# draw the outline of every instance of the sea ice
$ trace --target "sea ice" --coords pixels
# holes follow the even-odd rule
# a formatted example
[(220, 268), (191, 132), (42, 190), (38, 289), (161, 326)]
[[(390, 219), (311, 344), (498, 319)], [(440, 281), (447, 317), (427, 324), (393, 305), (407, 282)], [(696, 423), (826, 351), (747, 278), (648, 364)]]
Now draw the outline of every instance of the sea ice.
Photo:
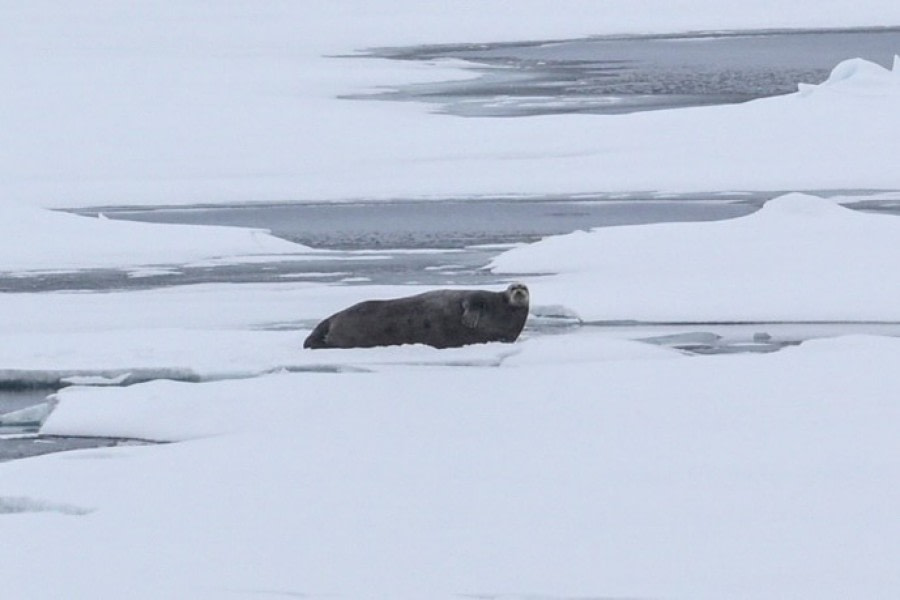
[[(272, 236), (266, 231), (246, 228), (154, 224), (95, 218), (13, 205), (0, 208), (0, 271), (19, 271), (129, 267), (137, 265), (181, 264), (204, 259), (245, 260), (248, 255), (297, 254), (311, 249)], [(156, 269), (135, 272), (141, 274), (167, 272)]]
[[(358, 598), (447, 598), (512, 589), (561, 597), (742, 597), (891, 598), (899, 588), (896, 520), (900, 375), (900, 340), (870, 336), (822, 340), (774, 354), (693, 358), (605, 360), (595, 354), (597, 339), (575, 336), (527, 366), (393, 368), (362, 374), (283, 374), (240, 381), (193, 384), (160, 381), (123, 388), (66, 389), (44, 432), (146, 437), (182, 443), (103, 450), (105, 460), (72, 460), (98, 451), (53, 455), (0, 465), (0, 497), (41, 498), (50, 505), (94, 508), (90, 516), (20, 513), (0, 517), (0, 536), (22, 542), (0, 545), (0, 566), (14, 574), (3, 586), (12, 597), (49, 598), (63, 589), (69, 597), (206, 598), (254, 596), (245, 590), (275, 589)], [(567, 364), (542, 360), (564, 350)], [(35, 553), (55, 568), (35, 565)]]
[[(197, 383), (158, 381), (123, 387), (67, 387), (42, 430), (48, 434), (138, 437), (179, 443), (57, 454), (0, 464), (0, 571), (5, 596), (32, 600), (118, 598), (142, 599), (336, 595), (351, 598), (535, 597), (896, 598), (900, 587), (898, 528), (900, 340), (865, 336), (812, 341), (771, 355), (699, 357), (580, 331), (446, 352), (417, 346), (324, 354), (298, 350), (309, 323), (349, 304), (353, 294), (399, 296), (397, 286), (335, 286), (294, 282), (275, 285), (199, 286), (109, 294), (0, 294), (0, 365), (10, 373), (116, 377), (141, 371), (249, 378)], [(338, 100), (336, 96), (378, 86), (465, 76), (457, 67), (338, 57), (370, 46), (424, 43), (516, 41), (639, 31), (900, 24), (900, 3), (885, 0), (801, 2), (693, 0), (689, 3), (567, 0), (438, 4), (405, 0), (207, 6), (202, 3), (36, 2), (12, 4), (0, 20), (3, 144), (0, 148), (0, 270), (147, 267), (306, 251), (262, 232), (132, 224), (33, 210), (32, 206), (460, 196), (635, 190), (896, 188), (899, 129), (895, 75), (859, 62), (845, 63), (818, 89), (742, 105), (602, 118), (581, 115), (525, 119), (468, 120), (430, 114), (419, 105)], [(506, 253), (493, 266), (524, 274), (537, 302), (573, 319), (898, 319), (895, 218), (852, 213), (820, 199), (790, 194), (745, 218), (721, 223), (614, 228), (553, 238)], [(295, 331), (267, 331), (289, 322)]]
[(46, 402), (18, 410), (0, 414), (0, 427), (19, 427), (29, 425), (40, 425), (52, 411), (55, 406), (55, 402)]
[[(114, 3), (68, 3), (63, 8), (40, 2), (21, 3), (4, 12), (0, 35), (5, 44), (0, 63), (7, 91), (0, 100), (6, 148), (0, 166), (1, 215), (13, 203), (58, 207), (69, 206), (240, 203), (259, 201), (466, 197), (489, 194), (533, 195), (635, 190), (836, 189), (899, 187), (893, 162), (900, 136), (895, 97), (881, 85), (875, 94), (813, 94), (814, 98), (789, 96), (735, 106), (602, 118), (590, 115), (504, 119), (452, 119), (415, 103), (343, 100), (338, 97), (415, 82), (431, 82), (471, 76), (462, 63), (395, 61), (358, 56), (368, 48), (424, 44), (557, 40), (594, 35), (780, 28), (900, 26), (900, 9), (894, 0), (797, 2), (692, 0), (686, 4), (654, 0), (637, 9), (629, 1), (527, 0), (512, 10), (504, 0), (444, 5), (407, 0), (383, 0), (374, 5), (355, 0), (319, 4), (235, 5), (226, 11), (193, 0), (172, 6), (160, 3), (125, 9)], [(870, 84), (871, 69), (857, 64), (853, 73), (841, 70), (841, 87)]]
[[(887, 321), (900, 320), (900, 280), (893, 276), (900, 220), (890, 216), (867, 214), (841, 207), (830, 200), (802, 194), (789, 194), (768, 202), (761, 210), (745, 217), (723, 221), (601, 228), (553, 237), (503, 253), (490, 264), (493, 271), (524, 277), (539, 301), (567, 306), (584, 320), (701, 321)], [(526, 277), (530, 274), (558, 273), (547, 277)]]

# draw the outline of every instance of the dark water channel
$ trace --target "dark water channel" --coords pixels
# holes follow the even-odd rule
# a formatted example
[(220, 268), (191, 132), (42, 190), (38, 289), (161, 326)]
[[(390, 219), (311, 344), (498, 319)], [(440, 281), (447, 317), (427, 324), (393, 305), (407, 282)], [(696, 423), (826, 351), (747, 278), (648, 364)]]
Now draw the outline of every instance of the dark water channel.
[[(708, 221), (738, 217), (751, 213), (779, 192), (755, 193), (713, 193), (662, 196), (657, 194), (597, 194), (593, 196), (527, 199), (482, 198), (475, 200), (402, 201), (380, 202), (278, 204), (137, 210), (125, 208), (103, 211), (106, 217), (151, 222), (257, 227), (270, 230), (276, 236), (320, 249), (351, 251), (400, 249), (407, 250), (461, 250), (471, 246), (534, 242), (544, 237), (597, 227), (667, 222)], [(97, 210), (87, 210), (83, 214), (96, 214)]]
[(618, 114), (650, 110), (733, 103), (796, 92), (798, 83), (821, 84), (840, 61), (853, 58), (864, 58), (890, 68), (895, 54), (900, 54), (900, 28), (871, 28), (839, 30), (726, 32), (662, 35), (597, 37), (589, 39), (496, 44), (466, 44), (372, 49), (368, 54), (373, 57), (415, 61), (458, 59), (468, 61), (477, 77), (470, 80), (408, 85), (374, 94), (349, 96), (355, 98), (426, 102), (438, 105), (439, 111), (460, 116), (481, 117), (508, 117), (568, 113)]

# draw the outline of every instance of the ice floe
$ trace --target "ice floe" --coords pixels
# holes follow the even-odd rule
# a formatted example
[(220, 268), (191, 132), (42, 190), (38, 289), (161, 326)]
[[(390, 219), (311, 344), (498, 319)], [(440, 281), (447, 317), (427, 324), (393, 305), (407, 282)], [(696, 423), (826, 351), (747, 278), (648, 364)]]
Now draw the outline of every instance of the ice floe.
[(21, 409), (0, 414), (0, 428), (19, 428), (29, 426), (37, 426), (41, 425), (52, 411), (55, 406), (55, 401), (53, 402), (47, 402), (28, 407)]
[[(23, 541), (55, 569), (38, 568), (19, 544), (0, 544), (0, 564), (20, 575), (5, 583), (5, 592), (17, 597), (48, 598), (63, 588), (70, 597), (187, 597), (204, 599), (247, 594), (237, 590), (280, 589), (357, 598), (448, 598), (513, 589), (564, 597), (745, 597), (888, 598), (896, 587), (897, 547), (884, 534), (896, 511), (897, 441), (900, 340), (859, 336), (821, 341), (771, 355), (589, 362), (510, 368), (428, 367), (353, 374), (280, 374), (234, 382), (189, 383), (157, 382), (122, 388), (67, 389), (44, 431), (183, 440), (176, 444), (103, 450), (106, 461), (87, 460), (99, 450), (1, 464), (0, 497), (15, 499), (0, 520), (0, 534)], [(52, 507), (92, 507), (84, 519), (19, 511)], [(155, 574), (152, 583), (134, 587), (137, 576)], [(593, 340), (573, 344), (590, 354)], [(42, 498), (37, 505), (17, 499)]]
[(493, 260), (493, 272), (514, 274), (557, 274), (528, 280), (536, 302), (564, 305), (586, 320), (705, 321), (890, 321), (900, 319), (900, 279), (894, 276), (900, 220), (891, 216), (865, 214), (842, 207), (829, 200), (802, 194), (789, 194), (768, 202), (761, 210), (745, 217), (725, 221), (602, 228), (547, 238), (537, 243), (511, 250)]
[[(19, 206), (4, 206), (0, 211), (0, 271), (17, 271), (127, 267), (138, 265), (180, 264), (207, 259), (232, 260), (246, 259), (247, 255), (295, 254), (311, 249), (272, 236), (264, 230), (214, 226), (163, 225), (96, 218)], [(138, 276), (163, 274), (166, 270), (153, 269), (134, 272)]]
[(425, 346), (313, 351), (302, 349), (302, 341), (309, 330), (272, 331), (173, 329), (111, 329), (97, 332), (15, 334), (4, 336), (8, 344), (0, 349), (0, 386), (13, 387), (76, 385), (98, 387), (123, 386), (158, 379), (192, 382), (246, 378), (276, 372), (309, 371), (329, 372), (382, 370), (389, 367), (446, 366), (499, 366), (514, 356), (510, 364), (532, 364), (543, 361), (564, 362), (569, 359), (612, 360), (664, 355), (667, 351), (647, 345), (599, 336), (593, 338), (581, 336), (579, 340), (594, 339), (590, 344), (576, 344), (575, 356), (565, 351), (573, 341), (556, 340), (551, 336), (542, 336), (516, 344), (493, 343), (441, 350)]
[(819, 85), (799, 84), (799, 90), (802, 96), (808, 96), (818, 93), (840, 92), (858, 94), (889, 95), (900, 95), (900, 56), (895, 55), (892, 69), (887, 69), (873, 62), (858, 58), (845, 60), (835, 67), (826, 81)]

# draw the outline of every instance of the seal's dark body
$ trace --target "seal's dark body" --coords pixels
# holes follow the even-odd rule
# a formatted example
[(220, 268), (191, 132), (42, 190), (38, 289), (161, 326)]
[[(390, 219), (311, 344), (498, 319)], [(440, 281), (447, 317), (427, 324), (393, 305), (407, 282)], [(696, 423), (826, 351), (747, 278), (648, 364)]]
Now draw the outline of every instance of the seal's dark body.
[(475, 290), (439, 290), (408, 297), (388, 300), (372, 300), (361, 302), (331, 316), (319, 323), (303, 344), (305, 348), (345, 348), (368, 347), (408, 344), (424, 344), (438, 348), (445, 348), (497, 341), (514, 342), (523, 329), (528, 314), (527, 289), (520, 285), (525, 291), (524, 304), (510, 302), (509, 290), (502, 292)]

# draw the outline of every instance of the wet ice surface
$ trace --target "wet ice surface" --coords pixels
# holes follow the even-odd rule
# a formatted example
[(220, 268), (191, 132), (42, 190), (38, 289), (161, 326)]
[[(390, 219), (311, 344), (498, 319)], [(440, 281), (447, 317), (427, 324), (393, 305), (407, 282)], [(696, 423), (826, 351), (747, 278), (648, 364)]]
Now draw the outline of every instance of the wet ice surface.
[(800, 344), (804, 341), (818, 338), (862, 334), (900, 336), (900, 323), (887, 322), (853, 323), (828, 322), (742, 323), (653, 323), (631, 322), (600, 322), (582, 324), (586, 327), (604, 329), (610, 336), (640, 341), (677, 349), (693, 354), (765, 353)]
[(52, 388), (40, 388), (30, 389), (26, 388), (24, 389), (0, 389), (0, 415), (23, 409), (44, 402), (48, 396), (56, 390)]
[(28, 434), (19, 436), (0, 433), (0, 462), (38, 456), (51, 453), (75, 450), (113, 447), (146, 443), (133, 440), (87, 436), (83, 437), (63, 436), (39, 436)]
[(889, 68), (900, 43), (900, 29), (887, 28), (858, 30), (774, 31), (635, 36), (503, 44), (451, 45), (373, 49), (370, 55), (382, 58), (421, 61), (455, 59), (468, 60), (479, 77), (473, 80), (410, 85), (379, 93), (350, 97), (437, 103), (443, 113), (474, 117), (500, 117), (571, 113), (623, 114), (637, 111), (732, 103), (795, 92), (798, 82), (816, 84), (825, 80), (834, 65), (845, 59), (861, 57)]

